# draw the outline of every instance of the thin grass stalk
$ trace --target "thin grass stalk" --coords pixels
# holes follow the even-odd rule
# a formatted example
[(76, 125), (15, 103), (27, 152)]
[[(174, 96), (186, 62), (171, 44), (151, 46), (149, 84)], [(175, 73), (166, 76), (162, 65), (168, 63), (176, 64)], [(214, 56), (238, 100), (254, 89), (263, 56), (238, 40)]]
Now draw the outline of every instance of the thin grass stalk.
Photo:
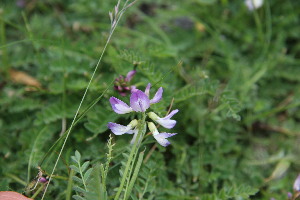
[(5, 46), (6, 42), (5, 24), (4, 17), (4, 11), (0, 11), (0, 41), (3, 46), (2, 55), (2, 62), (4, 70), (4, 73), (7, 79), (9, 76), (9, 64), (7, 51), (7, 47)]
[(38, 196), (41, 191), (43, 190), (44, 186), (45, 185), (41, 185), (38, 189), (33, 195), (31, 198), (32, 199), (33, 199)]

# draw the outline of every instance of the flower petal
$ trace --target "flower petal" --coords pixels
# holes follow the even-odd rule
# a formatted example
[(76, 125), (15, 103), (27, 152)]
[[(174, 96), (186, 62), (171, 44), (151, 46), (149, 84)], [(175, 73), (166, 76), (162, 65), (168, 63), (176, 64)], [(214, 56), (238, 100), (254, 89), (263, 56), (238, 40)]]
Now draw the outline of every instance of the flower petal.
[(130, 144), (134, 144), (135, 141), (137, 137), (138, 133), (138, 129), (134, 129), (136, 130), (133, 130), (134, 135), (130, 143)]
[(170, 113), (168, 113), (170, 114), (165, 117), (161, 119), (169, 119), (178, 112), (180, 111), (177, 109), (175, 110), (174, 110)]
[(151, 85), (149, 82), (145, 90), (145, 94), (149, 97), (149, 96)]
[(136, 86), (134, 85), (132, 85), (130, 89), (131, 91), (132, 92), (137, 90)]
[(163, 118), (158, 117), (154, 112), (149, 112), (148, 115), (150, 118), (162, 126), (169, 129), (173, 128), (176, 124), (177, 123), (176, 120), (171, 120), (170, 118), (174, 115), (180, 110), (177, 109), (175, 110), (173, 110), (170, 114)]
[(115, 123), (109, 122), (108, 124), (108, 128), (116, 135), (121, 135), (127, 132), (131, 129), (131, 127), (125, 126)]
[(150, 100), (150, 104), (158, 103), (162, 98), (163, 89), (164, 88), (160, 87), (153, 98)]
[(161, 134), (153, 135), (155, 139), (156, 139), (159, 144), (165, 147), (169, 145), (170, 144), (171, 144), (166, 138), (172, 137), (173, 136), (177, 134), (178, 133), (172, 133), (174, 134), (168, 133), (159, 133)]
[(147, 95), (143, 92), (137, 89), (133, 91), (130, 98), (130, 105), (133, 110), (137, 112), (145, 112), (150, 106), (150, 101)]
[(131, 81), (131, 80), (134, 76), (136, 74), (136, 70), (133, 70), (128, 72), (126, 77), (125, 80), (127, 82)]
[(111, 104), (112, 108), (116, 113), (121, 114), (125, 114), (133, 111), (134, 110), (127, 105), (127, 104), (120, 100), (114, 97), (111, 97), (109, 100)]
[(157, 123), (164, 127), (168, 129), (172, 129), (176, 124), (177, 123), (176, 120), (166, 119), (160, 119), (156, 120)]
[(109, 122), (108, 125), (107, 125), (110, 130), (116, 135), (120, 135), (125, 134), (125, 133), (130, 134), (134, 133), (132, 129), (137, 125), (137, 120), (133, 120), (129, 125), (125, 126), (115, 123)]
[(244, 2), (246, 6), (247, 6), (249, 11), (252, 11), (259, 8), (263, 5), (264, 1), (265, 0), (245, 0), (245, 2)]
[(299, 192), (300, 190), (300, 174), (299, 174), (294, 182), (293, 187), (294, 191)]

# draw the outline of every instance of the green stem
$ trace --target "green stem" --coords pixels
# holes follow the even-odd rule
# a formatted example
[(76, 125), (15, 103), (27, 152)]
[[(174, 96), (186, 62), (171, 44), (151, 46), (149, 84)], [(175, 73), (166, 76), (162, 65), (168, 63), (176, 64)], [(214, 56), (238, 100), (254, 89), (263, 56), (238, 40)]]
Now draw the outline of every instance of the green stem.
[(30, 182), (31, 170), (33, 159), (33, 158), (35, 154), (38, 150), (38, 142), (42, 134), (47, 130), (48, 126), (45, 126), (37, 135), (35, 138), (36, 138), (33, 144), (30, 155), (28, 163), (27, 174), (27, 180), (28, 184)]
[(128, 180), (127, 188), (125, 192), (124, 199), (127, 200), (131, 194), (131, 192), (133, 188), (134, 184), (136, 180), (141, 166), (143, 161), (144, 153), (145, 152), (141, 152), (139, 155), (139, 156), (134, 172), (130, 181), (130, 183)]
[(251, 118), (246, 119), (245, 122), (248, 123), (255, 121), (255, 120), (265, 118), (272, 115), (276, 114), (276, 113), (284, 111), (292, 108), (296, 108), (296, 107), (300, 106), (300, 102), (295, 102), (295, 103), (287, 105), (288, 106), (280, 106), (275, 108), (262, 113), (260, 113), (251, 117)]
[(66, 194), (66, 200), (71, 200), (72, 191), (73, 183), (73, 178), (72, 178), (74, 175), (75, 174), (74, 170), (71, 170), (69, 177), (67, 189)]
[(27, 183), (15, 175), (10, 173), (8, 173), (4, 175), (7, 175), (5, 176), (12, 178), (13, 179), (24, 186), (28, 185), (27, 184)]
[(38, 188), (38, 189), (31, 198), (31, 199), (35, 199), (33, 198), (37, 197), (38, 194), (43, 190), (44, 186), (44, 183), (42, 186)]
[(9, 65), (7, 51), (7, 47), (5, 46), (6, 42), (5, 25), (4, 17), (4, 13), (3, 9), (2, 11), (0, 10), (0, 39), (0, 44), (3, 45), (2, 54), (3, 65), (4, 71), (4, 73), (6, 77), (7, 79), (9, 75)]
[(132, 162), (134, 163), (136, 156), (135, 156), (137, 153), (139, 149), (140, 143), (139, 141), (141, 137), (143, 137), (145, 133), (145, 127), (144, 129), (146, 114), (144, 113), (142, 114), (142, 118), (143, 119), (139, 120), (138, 129), (138, 135), (133, 145), (124, 171), (121, 182), (115, 197), (114, 200), (119, 200), (119, 199), (127, 178), (129, 179), (128, 176), (129, 170), (130, 172), (132, 165), (131, 167)]
[(255, 23), (257, 28), (259, 38), (262, 43), (264, 43), (264, 34), (262, 26), (261, 20), (257, 11), (258, 10), (255, 10), (253, 11)]

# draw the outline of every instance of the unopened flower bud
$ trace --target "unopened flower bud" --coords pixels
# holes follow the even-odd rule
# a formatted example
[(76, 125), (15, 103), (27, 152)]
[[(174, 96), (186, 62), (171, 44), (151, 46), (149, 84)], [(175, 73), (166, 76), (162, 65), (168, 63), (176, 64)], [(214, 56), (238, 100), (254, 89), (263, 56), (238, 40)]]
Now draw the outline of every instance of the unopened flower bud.
[(118, 91), (121, 96), (126, 96), (129, 92), (130, 94), (130, 92), (133, 87), (129, 85), (131, 80), (134, 76), (136, 72), (136, 70), (131, 70), (133, 71), (128, 72), (127, 76), (125, 78), (121, 75), (117, 78), (115, 80), (114, 84), (114, 88), (117, 92)]
[(46, 183), (48, 181), (45, 177), (41, 177), (41, 179), (40, 177), (38, 181), (41, 183)]

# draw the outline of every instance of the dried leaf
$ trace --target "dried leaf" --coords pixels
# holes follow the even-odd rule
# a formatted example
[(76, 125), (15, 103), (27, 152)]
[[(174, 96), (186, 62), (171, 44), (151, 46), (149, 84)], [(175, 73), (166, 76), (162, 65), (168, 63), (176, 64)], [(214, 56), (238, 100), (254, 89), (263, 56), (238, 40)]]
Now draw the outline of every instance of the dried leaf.
[(9, 72), (10, 74), (10, 78), (13, 82), (23, 84), (28, 86), (32, 86), (37, 88), (41, 88), (41, 85), (39, 81), (33, 77), (24, 72), (11, 69)]

